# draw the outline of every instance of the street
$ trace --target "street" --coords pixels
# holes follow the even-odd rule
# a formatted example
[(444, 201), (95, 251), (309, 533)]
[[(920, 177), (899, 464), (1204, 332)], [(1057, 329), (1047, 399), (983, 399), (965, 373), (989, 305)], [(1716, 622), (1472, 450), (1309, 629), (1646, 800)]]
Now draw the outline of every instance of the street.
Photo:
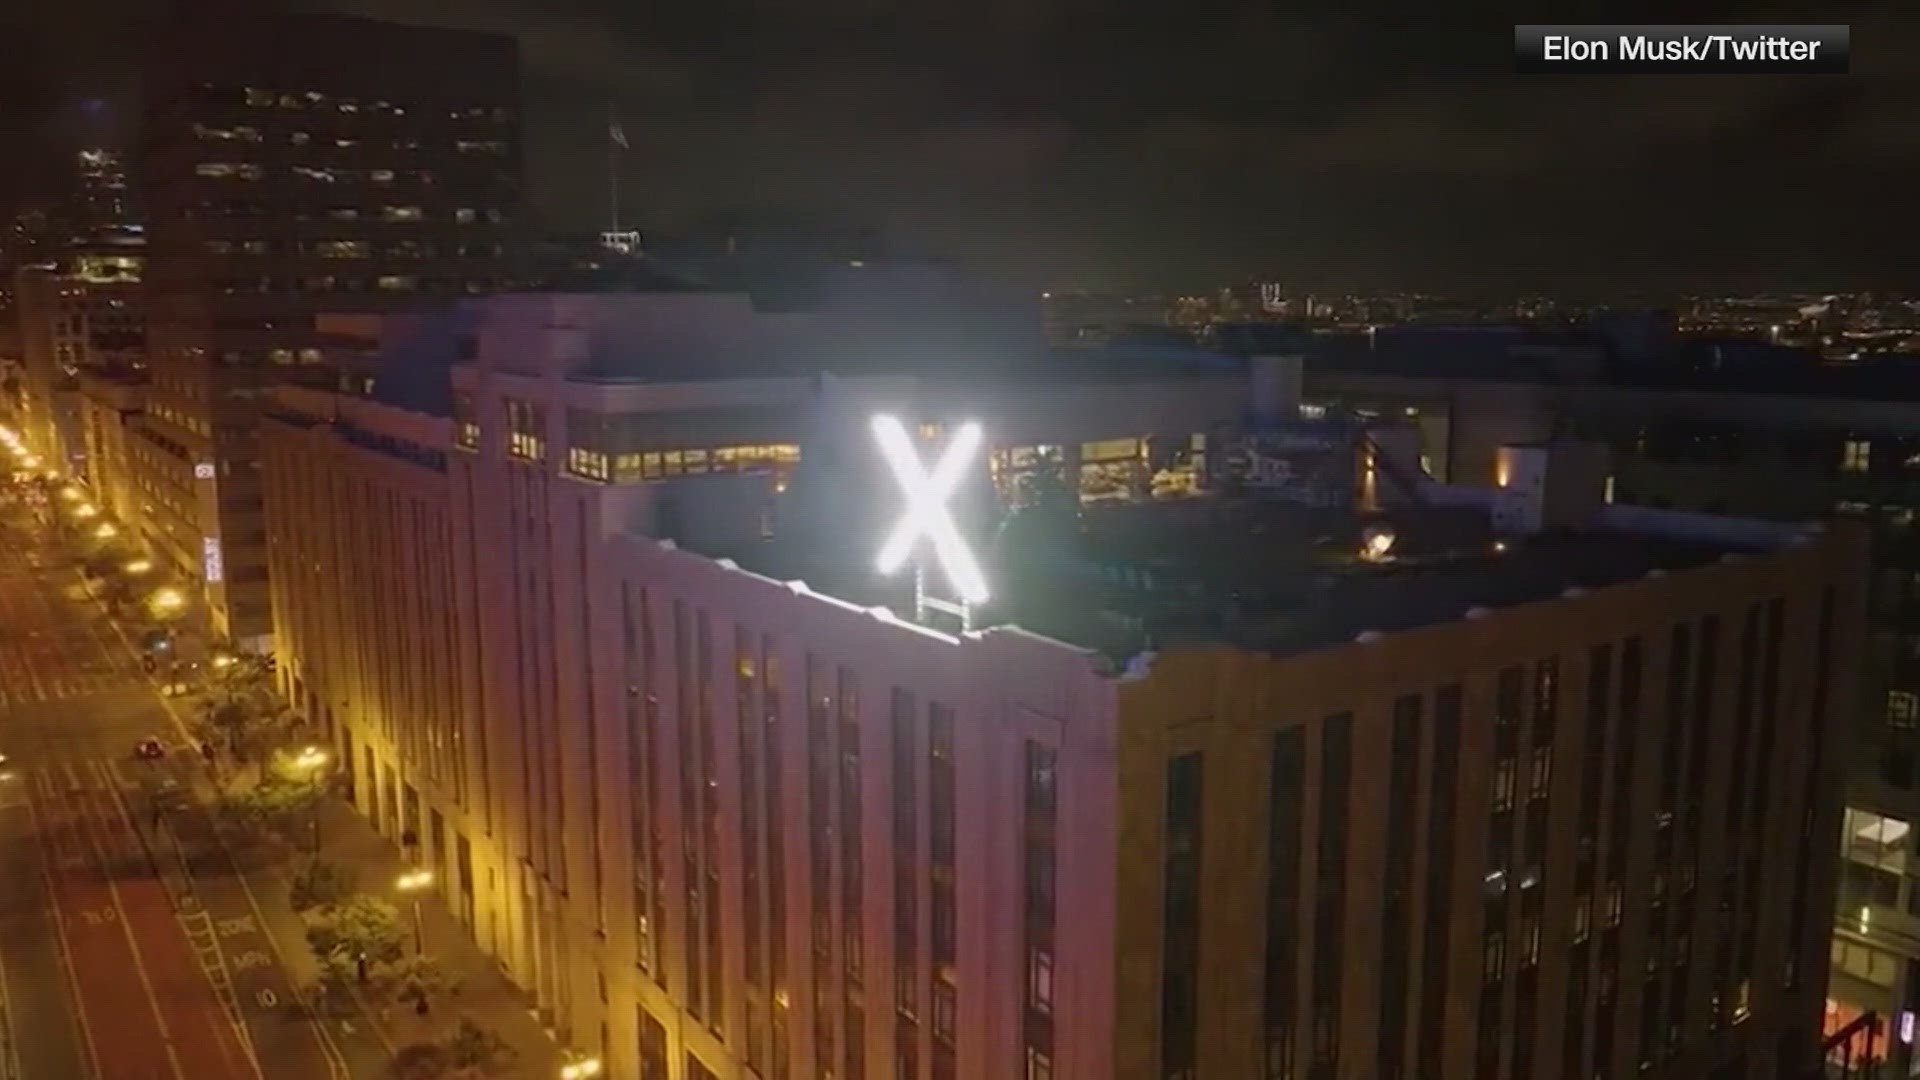
[[(191, 791), (196, 759), (128, 644), (84, 590), (77, 572), (16, 529), (0, 536), (0, 813), (0, 1080), (243, 1080), (333, 1080), (348, 1073), (341, 1054), (304, 1006), (246, 880), (219, 840), (204, 808), (191, 799), (158, 801), (160, 790)], [(164, 762), (136, 761), (133, 747), (146, 736), (164, 739), (172, 752)]]

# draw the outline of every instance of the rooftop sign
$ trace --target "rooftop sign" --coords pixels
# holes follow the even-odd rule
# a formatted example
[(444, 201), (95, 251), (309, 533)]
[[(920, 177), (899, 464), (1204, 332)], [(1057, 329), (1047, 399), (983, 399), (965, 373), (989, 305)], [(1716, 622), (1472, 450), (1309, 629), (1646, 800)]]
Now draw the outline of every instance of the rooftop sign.
[(923, 537), (930, 541), (936, 559), (950, 587), (963, 600), (974, 605), (988, 600), (989, 591), (978, 563), (956, 526), (946, 505), (981, 448), (982, 432), (979, 423), (962, 424), (930, 472), (925, 468), (904, 425), (892, 415), (875, 415), (870, 422), (873, 435), (905, 498), (907, 507), (878, 554), (877, 567), (882, 574), (894, 574), (906, 563)]

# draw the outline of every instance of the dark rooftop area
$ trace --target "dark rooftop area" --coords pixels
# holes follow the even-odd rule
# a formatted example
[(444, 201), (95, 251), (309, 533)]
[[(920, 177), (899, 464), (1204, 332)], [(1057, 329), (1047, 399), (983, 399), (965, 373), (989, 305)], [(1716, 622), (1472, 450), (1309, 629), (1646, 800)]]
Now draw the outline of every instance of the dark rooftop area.
[[(1411, 508), (1376, 514), (1305, 509), (1265, 502), (1203, 499), (1190, 502), (1096, 510), (1083, 515), (1079, 533), (1057, 531), (1050, 543), (1023, 538), (1017, 554), (1001, 549), (999, 595), (1012, 598), (996, 615), (1031, 630), (1123, 657), (1143, 648), (1220, 643), (1284, 655), (1348, 643), (1364, 631), (1397, 631), (1463, 618), (1471, 607), (1497, 608), (1556, 597), (1570, 587), (1597, 588), (1636, 579), (1655, 569), (1676, 570), (1714, 562), (1729, 550), (1724, 545), (1641, 534), (1564, 533), (1498, 540), (1478, 508)], [(1391, 533), (1392, 542), (1381, 562), (1361, 557), (1370, 537)]]
[[(1679, 338), (1658, 355), (1629, 358), (1615, 353), (1601, 337), (1563, 329), (1545, 330), (1524, 327), (1410, 328), (1390, 332), (1384, 329), (1371, 340), (1364, 334), (1332, 334), (1315, 337), (1304, 351), (1311, 370), (1435, 379), (1459, 379), (1654, 389), (1693, 390), (1871, 400), (1920, 401), (1920, 359), (1898, 356), (1875, 357), (1851, 363), (1827, 363), (1805, 350), (1745, 339), (1702, 337)], [(1234, 338), (1234, 350), (1249, 354), (1258, 336)]]
[[(1556, 597), (1571, 587), (1595, 589), (1639, 579), (1652, 570), (1681, 570), (1715, 562), (1734, 548), (1722, 543), (1651, 534), (1600, 531), (1497, 538), (1485, 510), (1475, 507), (1411, 507), (1379, 513), (1310, 509), (1255, 499), (1199, 499), (1085, 510), (1078, 515), (1033, 510), (1014, 514), (979, 549), (996, 597), (979, 615), (979, 626), (1010, 624), (1123, 659), (1145, 649), (1220, 644), (1285, 655), (1341, 645), (1368, 631), (1399, 631), (1461, 619), (1474, 607), (1499, 608)], [(747, 568), (776, 578), (804, 580), (819, 592), (861, 605), (885, 604), (907, 615), (912, 595), (906, 583), (876, 578), (864, 547), (827, 553), (791, 535), (747, 552), (725, 552)], [(1382, 532), (1393, 536), (1382, 560), (1370, 562), (1361, 551)]]

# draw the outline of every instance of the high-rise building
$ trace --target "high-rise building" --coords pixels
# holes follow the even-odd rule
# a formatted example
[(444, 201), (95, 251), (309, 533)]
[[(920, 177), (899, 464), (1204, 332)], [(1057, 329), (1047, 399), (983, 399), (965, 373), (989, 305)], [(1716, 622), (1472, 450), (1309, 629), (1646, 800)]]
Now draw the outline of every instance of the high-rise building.
[(92, 234), (134, 228), (141, 224), (121, 152), (112, 148), (94, 147), (79, 151), (76, 156), (75, 207), (73, 217), (76, 235), (84, 237)]
[[(1151, 490), (999, 518), (971, 495), (998, 468), (1076, 457), (1107, 491), (1105, 444), (1211, 450), (1254, 401), (1245, 382), (1222, 404), (1203, 373), (1186, 389), (1029, 362), (939, 369), (895, 347), (891, 373), (808, 375), (808, 359), (868, 353), (850, 319), (759, 315), (728, 297), (524, 297), (472, 308), (444, 416), (340, 394), (284, 389), (263, 427), (276, 634), (284, 686), (351, 767), (356, 803), (395, 843), (415, 842), (465, 926), (531, 994), (561, 1037), (625, 1075), (905, 1078), (1519, 1077), (1799, 1076), (1816, 1065), (1839, 810), (1834, 716), (1852, 695), (1863, 589), (1860, 532), (1607, 505), (1605, 456), (1584, 444), (1503, 447), (1504, 488), (1416, 484), (1394, 421), (1347, 443), (1303, 419), (1293, 441), (1348, 460), (1349, 504), (1302, 508), (1263, 494)], [(919, 546), (917, 571), (885, 578), (873, 566), (907, 493), (982, 423), (978, 462), (953, 474), (955, 533)], [(921, 463), (887, 469), (869, 426), (884, 412)], [(988, 594), (949, 584), (975, 536)]]
[(202, 22), (189, 22), (175, 40), (151, 47), (139, 179), (150, 220), (147, 283), (153, 377), (134, 459), (145, 469), (144, 538), (178, 571), (201, 583), (210, 626), (246, 646), (265, 646), (269, 620), (255, 427), (260, 393), (274, 381), (325, 380), (319, 314), (377, 309), (422, 297), (491, 292), (502, 278), (504, 239), (521, 206), (517, 47), (511, 38), (326, 16), (234, 16), (210, 32)]

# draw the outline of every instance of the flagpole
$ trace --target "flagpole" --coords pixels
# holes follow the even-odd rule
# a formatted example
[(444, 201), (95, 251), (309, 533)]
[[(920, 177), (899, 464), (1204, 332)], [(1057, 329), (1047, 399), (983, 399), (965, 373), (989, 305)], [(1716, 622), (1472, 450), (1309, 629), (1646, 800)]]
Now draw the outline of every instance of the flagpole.
[(611, 233), (617, 236), (620, 230), (619, 215), (618, 171), (618, 153), (620, 148), (613, 136), (617, 124), (611, 100), (608, 106), (608, 156), (609, 200)]

